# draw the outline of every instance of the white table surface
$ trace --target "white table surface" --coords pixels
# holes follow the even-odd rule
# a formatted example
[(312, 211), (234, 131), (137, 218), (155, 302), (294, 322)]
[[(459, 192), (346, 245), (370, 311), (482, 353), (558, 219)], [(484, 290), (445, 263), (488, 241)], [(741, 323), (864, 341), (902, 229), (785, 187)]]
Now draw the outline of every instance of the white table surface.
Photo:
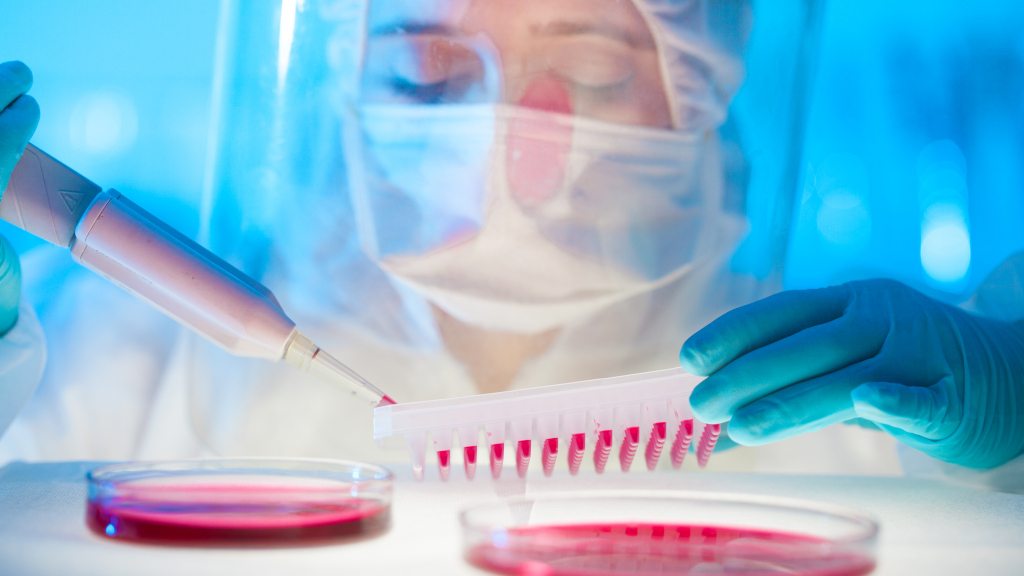
[(1024, 496), (950, 486), (935, 481), (896, 478), (694, 473), (611, 473), (603, 475), (531, 477), (525, 482), (510, 479), (496, 483), (482, 477), (471, 483), (463, 480), (412, 482), (410, 469), (397, 467), (392, 528), (384, 535), (357, 543), (284, 549), (202, 549), (137, 545), (108, 541), (90, 533), (84, 525), (85, 486), (84, 473), (96, 463), (71, 462), (39, 464), (14, 463), (0, 469), (0, 575), (117, 575), (342, 574), (487, 574), (466, 564), (461, 557), (457, 510), (470, 503), (505, 496), (599, 489), (727, 491), (813, 499), (859, 508), (874, 515), (881, 523), (877, 575), (941, 574), (1024, 574)]

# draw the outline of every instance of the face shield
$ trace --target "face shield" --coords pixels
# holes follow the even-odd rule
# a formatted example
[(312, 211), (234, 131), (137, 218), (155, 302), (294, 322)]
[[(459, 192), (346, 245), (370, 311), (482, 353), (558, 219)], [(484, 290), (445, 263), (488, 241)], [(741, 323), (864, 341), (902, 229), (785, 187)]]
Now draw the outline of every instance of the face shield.
[(381, 272), (401, 290), (411, 291), (464, 322), (490, 329), (530, 333), (566, 324), (626, 298), (664, 286), (732, 250), (743, 229), (745, 183), (735, 176), (748, 169), (734, 130), (728, 130), (729, 106), (744, 76), (744, 57), (752, 15), (746, 0), (360, 0), (286, 0), (282, 2), (228, 2), (230, 15), (222, 24), (221, 101), (215, 121), (217, 145), (202, 216), (211, 246), (281, 293), (325, 306), (343, 289), (352, 293), (353, 261), (360, 275)]
[(503, 331), (536, 332), (560, 326), (613, 303), (671, 281), (701, 261), (722, 254), (735, 238), (723, 233), (720, 167), (715, 130), (725, 117), (728, 100), (740, 74), (741, 62), (713, 43), (706, 30), (707, 7), (700, 1), (676, 8), (670, 32), (655, 6), (610, 0), (414, 2), (371, 0), (366, 13), (366, 36), (355, 97), (345, 105), (344, 146), (362, 250), (394, 278), (463, 322)]

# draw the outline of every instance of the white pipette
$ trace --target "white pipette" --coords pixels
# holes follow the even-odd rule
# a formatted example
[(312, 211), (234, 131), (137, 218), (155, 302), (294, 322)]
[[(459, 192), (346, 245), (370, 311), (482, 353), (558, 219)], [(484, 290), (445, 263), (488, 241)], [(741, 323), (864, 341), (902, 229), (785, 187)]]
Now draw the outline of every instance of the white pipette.
[(377, 406), (395, 403), (387, 395), (321, 349), (298, 331), (295, 323), (284, 313), (274, 295), (265, 287), (128, 200), (115, 190), (104, 190), (29, 143), (14, 170), (0, 201), (0, 218), (58, 246), (70, 249), (74, 259), (235, 355), (284, 361), (343, 386)]

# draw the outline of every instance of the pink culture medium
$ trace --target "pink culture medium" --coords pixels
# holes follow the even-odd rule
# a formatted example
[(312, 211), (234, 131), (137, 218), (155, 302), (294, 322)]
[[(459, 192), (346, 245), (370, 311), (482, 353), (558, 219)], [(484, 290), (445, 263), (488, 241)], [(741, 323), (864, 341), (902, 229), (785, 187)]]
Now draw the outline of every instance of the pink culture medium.
[(823, 539), (781, 532), (702, 525), (635, 523), (584, 523), (565, 525), (515, 527), (492, 533), (491, 538), (468, 549), (465, 558), (477, 567), (497, 573), (519, 576), (586, 576), (688, 574), (742, 574), (748, 576), (794, 575), (807, 576), (860, 576), (870, 573), (876, 565), (870, 553), (849, 549), (836, 549)]
[(89, 494), (86, 512), (86, 524), (94, 533), (109, 539), (144, 543), (186, 545), (291, 545), (316, 543), (378, 534), (386, 530), (390, 522), (392, 478), (385, 469), (372, 465), (330, 460), (293, 460), (227, 459), (123, 464), (101, 467), (89, 473)]

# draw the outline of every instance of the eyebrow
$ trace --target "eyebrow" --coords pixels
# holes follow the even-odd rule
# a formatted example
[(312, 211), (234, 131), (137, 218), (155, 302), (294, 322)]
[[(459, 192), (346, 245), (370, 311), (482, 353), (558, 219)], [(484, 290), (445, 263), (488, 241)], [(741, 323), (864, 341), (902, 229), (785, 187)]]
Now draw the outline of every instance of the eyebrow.
[(531, 29), (533, 35), (539, 37), (571, 36), (593, 34), (624, 42), (632, 47), (654, 47), (653, 41), (649, 35), (644, 35), (606, 21), (582, 20), (561, 20), (548, 23), (542, 26), (536, 26)]

